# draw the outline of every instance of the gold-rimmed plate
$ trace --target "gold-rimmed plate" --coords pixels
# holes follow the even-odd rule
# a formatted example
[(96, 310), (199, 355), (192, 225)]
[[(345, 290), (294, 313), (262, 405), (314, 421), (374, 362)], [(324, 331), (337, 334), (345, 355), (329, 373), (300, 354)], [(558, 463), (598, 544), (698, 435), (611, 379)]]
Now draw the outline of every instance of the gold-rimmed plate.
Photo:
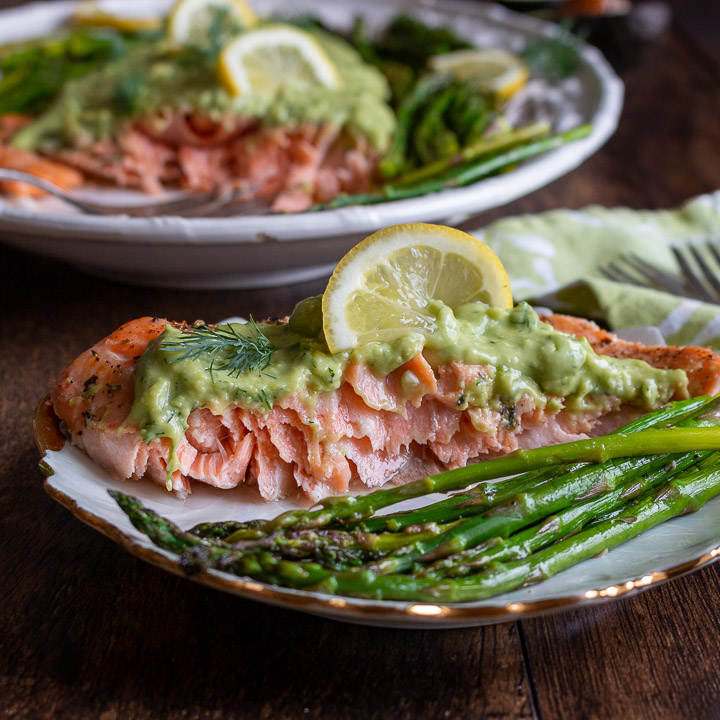
[[(193, 576), (193, 580), (249, 599), (353, 623), (404, 628), (453, 628), (497, 623), (611, 600), (636, 593), (709, 564), (720, 555), (720, 496), (696, 513), (673, 519), (602, 555), (582, 563), (542, 583), (478, 602), (457, 604), (414, 603), (338, 597), (316, 592), (282, 588), (212, 570)], [(53, 411), (45, 397), (39, 404), (34, 423), (35, 441), (41, 453), (46, 492), (79, 518), (139, 558), (175, 574), (182, 574), (176, 556), (153, 545), (146, 536), (135, 529), (107, 492), (114, 489), (138, 496), (144, 504), (186, 528), (208, 521), (270, 517), (300, 504), (296, 499), (267, 504), (259, 499), (253, 487), (226, 491), (196, 486), (190, 498), (183, 502), (149, 481), (116, 481), (64, 439)]]

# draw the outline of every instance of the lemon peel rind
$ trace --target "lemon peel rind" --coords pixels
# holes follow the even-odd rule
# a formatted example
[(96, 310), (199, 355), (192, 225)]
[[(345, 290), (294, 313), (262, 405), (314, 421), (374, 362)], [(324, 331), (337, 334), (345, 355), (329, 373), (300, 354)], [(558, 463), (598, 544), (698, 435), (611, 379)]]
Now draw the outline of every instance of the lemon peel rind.
[[(335, 88), (340, 84), (340, 76), (332, 60), (314, 38), (300, 29), (289, 26), (272, 25), (246, 32), (234, 38), (222, 48), (218, 61), (222, 80), (227, 90), (236, 96), (250, 93), (254, 91), (241, 59), (253, 51), (274, 45), (292, 47), (298, 49), (306, 60), (311, 64), (316, 78), (324, 87)], [(267, 42), (268, 37), (273, 39), (272, 43)]]
[(250, 4), (242, 0), (177, 0), (169, 11), (167, 28), (169, 37), (176, 42), (183, 44), (188, 40), (193, 18), (197, 13), (209, 8), (233, 10), (233, 16), (241, 21), (244, 28), (251, 29), (257, 25), (258, 19)]
[(463, 67), (471, 70), (473, 66), (494, 66), (505, 69), (500, 74), (483, 77), (482, 73), (475, 77), (486, 90), (493, 93), (500, 99), (506, 99), (521, 89), (526, 83), (530, 74), (529, 68), (522, 58), (508, 51), (500, 49), (468, 49), (435, 56), (430, 61), (431, 66), (436, 72), (452, 74), (456, 74), (459, 78), (467, 80), (473, 79), (473, 72), (463, 72)]
[[(360, 336), (349, 327), (345, 313), (352, 294), (361, 288), (353, 280), (362, 276), (380, 260), (398, 250), (412, 246), (428, 245), (446, 254), (453, 253), (463, 256), (476, 266), (483, 268), (490, 266), (493, 272), (486, 274), (485, 280), (491, 282), (484, 288), (500, 307), (512, 307), (512, 298), (508, 278), (500, 260), (490, 247), (473, 236), (449, 227), (424, 223), (413, 223), (384, 228), (371, 235), (349, 251), (340, 262), (330, 278), (322, 300), (323, 324), (326, 340), (331, 351), (336, 352), (354, 347)], [(381, 255), (377, 254), (382, 244)]]

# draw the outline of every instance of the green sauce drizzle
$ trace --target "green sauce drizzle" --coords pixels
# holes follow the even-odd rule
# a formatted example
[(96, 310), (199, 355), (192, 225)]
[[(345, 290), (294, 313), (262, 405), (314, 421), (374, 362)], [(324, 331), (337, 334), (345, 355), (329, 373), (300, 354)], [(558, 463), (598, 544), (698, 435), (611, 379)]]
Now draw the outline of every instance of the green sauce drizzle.
[[(649, 411), (688, 387), (685, 371), (657, 369), (640, 360), (614, 358), (596, 354), (587, 341), (558, 331), (542, 321), (529, 305), (522, 303), (509, 310), (491, 307), (476, 301), (453, 310), (439, 301), (431, 300), (426, 311), (434, 318), (435, 329), (428, 337), (412, 332), (392, 342), (372, 342), (335, 355), (329, 352), (322, 333), (320, 298), (311, 298), (299, 304), (287, 324), (260, 324), (256, 326), (275, 348), (269, 366), (233, 373), (216, 365), (210, 373), (210, 357), (179, 358), (171, 344), (183, 340), (183, 332), (168, 326), (137, 362), (135, 374), (135, 400), (126, 423), (138, 428), (146, 443), (158, 437), (168, 437), (176, 448), (187, 428), (187, 418), (195, 408), (206, 407), (218, 414), (235, 405), (265, 414), (290, 395), (297, 396), (311, 412), (319, 395), (339, 388), (349, 361), (363, 361), (377, 376), (385, 376), (422, 351), (432, 366), (453, 362), (490, 366), (492, 371), (465, 394), (459, 407), (511, 408), (525, 393), (553, 413), (564, 405), (575, 411), (592, 410), (609, 395)], [(234, 324), (235, 333), (252, 337), (253, 325)], [(177, 459), (168, 466), (169, 473), (177, 469)]]
[(86, 144), (91, 140), (111, 138), (130, 119), (154, 116), (161, 130), (164, 110), (201, 111), (217, 121), (240, 115), (259, 118), (270, 126), (281, 125), (291, 128), (303, 123), (321, 124), (326, 123), (348, 127), (364, 135), (379, 150), (386, 148), (395, 126), (395, 117), (387, 102), (390, 94), (389, 87), (382, 73), (364, 62), (356, 51), (341, 39), (319, 30), (309, 30), (337, 67), (341, 82), (337, 88), (315, 87), (284, 87), (277, 92), (233, 97), (226, 92), (219, 82), (215, 58), (192, 48), (178, 48), (163, 40), (148, 40), (129, 51), (125, 57), (109, 62), (89, 74), (66, 83), (59, 97), (42, 116), (14, 136), (13, 144), (24, 149), (49, 151)]

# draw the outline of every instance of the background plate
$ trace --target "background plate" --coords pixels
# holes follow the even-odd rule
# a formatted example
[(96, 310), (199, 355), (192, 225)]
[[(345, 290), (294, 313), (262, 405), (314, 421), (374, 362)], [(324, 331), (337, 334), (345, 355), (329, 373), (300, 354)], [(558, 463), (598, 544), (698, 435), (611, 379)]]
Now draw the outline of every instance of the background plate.
[[(13, 203), (0, 197), (0, 231), (3, 242), (72, 263), (92, 273), (147, 285), (193, 288), (257, 287), (302, 281), (328, 274), (350, 247), (371, 232), (388, 225), (412, 221), (441, 221), (505, 204), (544, 185), (577, 167), (612, 136), (622, 109), (623, 85), (597, 49), (580, 45), (581, 64), (576, 74), (548, 92), (545, 87), (527, 87), (527, 106), (534, 117), (547, 116), (560, 131), (587, 121), (595, 127), (590, 136), (527, 162), (511, 172), (469, 186), (409, 200), (311, 213), (235, 218), (186, 219), (177, 217), (143, 218), (85, 216), (69, 210), (58, 201)], [(359, 12), (366, 16), (370, 27), (381, 27), (399, 12), (409, 13), (431, 25), (447, 25), (478, 46), (496, 46), (518, 51), (536, 40), (559, 33), (558, 27), (495, 6), (457, 0), (410, 2), (403, 0), (365, 0), (361, 3), (315, 0), (311, 3), (297, 3), (286, 0), (258, 0), (253, 3), (260, 14), (313, 13), (334, 27), (347, 27)], [(68, 18), (74, 2), (36, 3), (0, 13), (0, 43), (46, 34)], [(170, 0), (150, 0), (136, 5), (143, 14), (167, 10)], [(107, 0), (99, 4), (110, 12), (133, 13), (132, 4), (122, 0)]]

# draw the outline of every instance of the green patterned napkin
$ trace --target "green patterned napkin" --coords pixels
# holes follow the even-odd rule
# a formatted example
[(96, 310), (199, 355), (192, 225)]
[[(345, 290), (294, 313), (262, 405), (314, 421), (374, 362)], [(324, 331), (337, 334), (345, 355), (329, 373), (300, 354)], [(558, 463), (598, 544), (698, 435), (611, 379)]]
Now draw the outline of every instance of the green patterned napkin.
[(635, 211), (623, 208), (607, 209), (593, 206), (579, 211), (557, 210), (539, 214), (505, 218), (475, 233), (498, 253), (508, 272), (516, 301), (529, 299), (556, 310), (600, 320), (615, 330), (648, 325), (657, 326), (668, 343), (720, 347), (720, 306), (677, 297), (669, 294), (605, 280), (597, 269), (624, 253), (632, 252), (666, 270), (678, 271), (669, 246), (720, 236), (720, 190), (713, 194), (697, 197), (675, 211)]

